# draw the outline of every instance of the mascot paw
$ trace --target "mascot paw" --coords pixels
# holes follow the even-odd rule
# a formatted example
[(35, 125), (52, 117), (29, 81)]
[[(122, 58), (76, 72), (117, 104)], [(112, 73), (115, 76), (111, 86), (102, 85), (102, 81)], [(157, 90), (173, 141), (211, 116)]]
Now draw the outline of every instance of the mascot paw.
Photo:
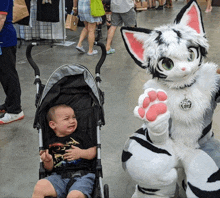
[(134, 110), (134, 115), (148, 122), (152, 122), (156, 120), (159, 116), (165, 114), (167, 111), (167, 104), (166, 106), (167, 94), (162, 90), (146, 89), (144, 93), (139, 98), (139, 106), (136, 106)]

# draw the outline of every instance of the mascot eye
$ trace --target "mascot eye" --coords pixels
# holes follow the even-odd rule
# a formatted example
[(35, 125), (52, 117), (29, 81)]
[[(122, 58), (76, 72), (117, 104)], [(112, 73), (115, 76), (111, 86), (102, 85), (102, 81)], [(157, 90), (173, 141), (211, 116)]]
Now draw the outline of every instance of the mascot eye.
[(191, 62), (195, 60), (193, 59), (195, 59), (197, 50), (194, 48), (189, 48), (189, 56), (187, 60), (189, 61), (187, 62)]
[(166, 70), (171, 70), (174, 66), (174, 64), (172, 60), (168, 58), (163, 58), (159, 61), (159, 65)]

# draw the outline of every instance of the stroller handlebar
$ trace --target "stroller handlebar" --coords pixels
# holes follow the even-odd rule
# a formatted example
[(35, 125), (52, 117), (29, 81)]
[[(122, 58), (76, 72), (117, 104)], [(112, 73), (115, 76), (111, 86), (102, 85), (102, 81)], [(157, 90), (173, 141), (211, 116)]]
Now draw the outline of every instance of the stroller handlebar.
[(28, 61), (34, 70), (35, 74), (35, 76), (40, 76), (40, 72), (39, 68), (35, 62), (34, 61), (31, 55), (31, 51), (33, 46), (39, 45), (38, 43), (34, 42), (30, 43), (27, 47), (26, 52), (26, 56)]
[(100, 59), (96, 66), (95, 73), (96, 74), (100, 74), (100, 71), (101, 67), (103, 64), (106, 58), (106, 49), (104, 44), (100, 42), (94, 42), (94, 44), (100, 47), (102, 51), (102, 54)]
[[(40, 72), (39, 68), (35, 62), (34, 61), (31, 55), (31, 53), (33, 46), (36, 46), (40, 44), (37, 42), (34, 42), (30, 43), (27, 47), (26, 52), (26, 56), (28, 61), (34, 70), (35, 76), (40, 76)], [(100, 47), (102, 51), (102, 53), (101, 57), (96, 66), (95, 72), (96, 74), (100, 74), (100, 71), (101, 67), (103, 64), (106, 58), (106, 49), (104, 44), (100, 42), (94, 42), (94, 44)]]

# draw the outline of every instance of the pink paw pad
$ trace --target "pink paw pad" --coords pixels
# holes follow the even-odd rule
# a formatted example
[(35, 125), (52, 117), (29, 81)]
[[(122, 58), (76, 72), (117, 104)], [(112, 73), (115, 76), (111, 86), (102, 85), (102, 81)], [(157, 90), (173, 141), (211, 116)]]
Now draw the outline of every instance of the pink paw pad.
[(162, 103), (157, 103), (159, 104), (155, 104), (150, 107), (146, 114), (146, 118), (147, 120), (153, 122), (151, 121), (155, 121), (158, 115), (166, 113), (167, 109), (167, 108), (166, 104)]
[(150, 91), (148, 94), (149, 97), (146, 97), (143, 102), (143, 108), (147, 108), (149, 106), (150, 102), (152, 102), (156, 100), (157, 98), (157, 93), (154, 91)]
[(158, 91), (157, 96), (159, 100), (159, 101), (163, 101), (167, 100), (167, 96), (164, 92), (160, 91)]
[(138, 111), (139, 116), (142, 118), (144, 118), (145, 114), (145, 109), (143, 108), (139, 108)]

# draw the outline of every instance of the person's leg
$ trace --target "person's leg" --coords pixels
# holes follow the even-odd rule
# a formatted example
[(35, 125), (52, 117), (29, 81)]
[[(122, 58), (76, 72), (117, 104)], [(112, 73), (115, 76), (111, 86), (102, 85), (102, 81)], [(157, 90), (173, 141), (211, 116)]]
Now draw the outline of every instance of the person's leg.
[(93, 48), (95, 39), (95, 35), (96, 23), (88, 23), (88, 38), (89, 48), (88, 52), (89, 54), (93, 53)]
[(111, 13), (106, 13), (106, 19), (107, 31), (110, 29), (111, 25)]
[(207, 6), (205, 12), (207, 13), (212, 11), (211, 0), (207, 0)]
[(78, 42), (77, 47), (82, 47), (82, 43), (84, 39), (85, 39), (88, 34), (88, 23), (84, 21), (85, 26), (81, 32), (80, 37)]
[(110, 48), (112, 47), (111, 46), (114, 35), (116, 30), (118, 26), (121, 26), (123, 21), (122, 22), (121, 13), (116, 13), (112, 12), (111, 17), (111, 27), (109, 28), (107, 37), (106, 50), (107, 54), (111, 54), (115, 52), (115, 50)]
[(109, 51), (111, 49), (111, 45), (115, 32), (117, 28), (117, 26), (113, 26), (113, 25), (109, 28), (108, 33), (106, 47), (106, 51)]
[(86, 196), (81, 192), (77, 190), (74, 190), (70, 192), (67, 196), (67, 198), (86, 198)]
[(34, 188), (34, 192), (33, 193), (32, 198), (44, 198), (45, 196), (49, 196), (56, 197), (57, 195), (57, 194), (52, 184), (46, 179), (42, 179), (38, 181)]
[(152, 8), (155, 8), (156, 6), (156, 0), (152, 0)]
[(148, 0), (148, 3), (149, 7), (147, 8), (151, 9), (152, 7), (152, 0)]
[(6, 95), (5, 105), (7, 113), (15, 114), (19, 114), (22, 110), (21, 109), (21, 91), (19, 79), (18, 74), (16, 68), (16, 47), (9, 47), (5, 48), (2, 48), (2, 53), (4, 54), (0, 56), (0, 81), (3, 87), (4, 91)]

